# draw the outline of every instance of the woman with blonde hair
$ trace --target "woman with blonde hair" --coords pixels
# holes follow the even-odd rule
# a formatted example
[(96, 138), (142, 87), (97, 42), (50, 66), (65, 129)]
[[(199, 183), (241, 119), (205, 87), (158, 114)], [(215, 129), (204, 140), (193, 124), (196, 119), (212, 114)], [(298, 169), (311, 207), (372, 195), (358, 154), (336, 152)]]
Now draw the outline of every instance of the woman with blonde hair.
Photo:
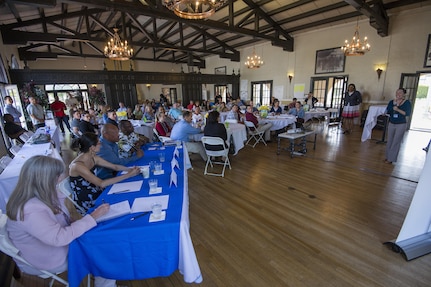
[[(56, 186), (65, 170), (63, 162), (57, 159), (45, 156), (34, 156), (27, 160), (21, 170), (18, 182), (7, 204), (7, 231), (12, 242), (19, 251), (21, 256), (36, 268), (33, 268), (21, 262), (16, 262), (22, 272), (33, 275), (41, 275), (40, 270), (46, 270), (56, 274), (67, 270), (67, 264), (68, 246), (72, 241), (97, 225), (96, 220), (109, 211), (109, 204), (102, 204), (89, 214), (71, 223), (70, 214), (65, 205), (65, 195), (56, 190)], [(115, 280), (106, 279), (99, 277), (95, 277), (95, 286), (115, 286)]]

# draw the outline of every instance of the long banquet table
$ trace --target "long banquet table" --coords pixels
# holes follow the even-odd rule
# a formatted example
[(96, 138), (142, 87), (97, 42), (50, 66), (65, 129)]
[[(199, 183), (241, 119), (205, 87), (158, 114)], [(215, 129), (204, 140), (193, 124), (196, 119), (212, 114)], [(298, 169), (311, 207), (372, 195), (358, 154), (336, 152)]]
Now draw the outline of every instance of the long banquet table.
[[(37, 144), (32, 144), (27, 141), (6, 168), (0, 175), (0, 209), (4, 211), (6, 210), (6, 204), (10, 196), (17, 184), (19, 177), (20, 172), (22, 167), (27, 160), (31, 157), (37, 155), (48, 155), (55, 158), (62, 160), (61, 156), (57, 148), (53, 148), (51, 143)], [(54, 133), (57, 131), (52, 131), (50, 132)]]
[(183, 274), (185, 283), (202, 282), (202, 277), (189, 232), (189, 215), (188, 182), (187, 173), (183, 148), (178, 149), (179, 153), (178, 161), (179, 168), (175, 167), (177, 178), (177, 186), (169, 186), (171, 174), (171, 163), (176, 147), (167, 147), (162, 151), (159, 144), (147, 144), (145, 148), (145, 156), (134, 164), (141, 166), (158, 159), (158, 153), (165, 152), (166, 160), (163, 164), (164, 175), (156, 175), (150, 174), (150, 178), (158, 178), (158, 187), (162, 187), (162, 193), (155, 195), (149, 195), (148, 179), (144, 179), (140, 174), (125, 181), (129, 182), (143, 180), (140, 191), (115, 194), (108, 194), (112, 186), (106, 189), (98, 199), (96, 206), (104, 201), (112, 204), (127, 200), (131, 206), (136, 198), (146, 197), (156, 200), (160, 196), (169, 196), (165, 221), (149, 222), (150, 213), (131, 221), (132, 217), (141, 213), (129, 214), (100, 223), (94, 228), (72, 242), (69, 249), (68, 276), (70, 287), (76, 287), (87, 274), (120, 280), (139, 280), (156, 277), (168, 276), (178, 269)]

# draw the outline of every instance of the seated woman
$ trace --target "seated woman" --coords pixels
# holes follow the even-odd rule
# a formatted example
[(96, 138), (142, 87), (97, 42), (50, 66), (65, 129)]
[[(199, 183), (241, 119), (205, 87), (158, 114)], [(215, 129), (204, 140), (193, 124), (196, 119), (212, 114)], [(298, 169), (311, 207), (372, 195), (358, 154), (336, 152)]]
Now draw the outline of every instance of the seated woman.
[(141, 120), (143, 116), (143, 111), (142, 113), (141, 107), (138, 103), (137, 105), (136, 103), (135, 108), (133, 112), (134, 118), (136, 120)]
[[(96, 155), (100, 148), (100, 142), (98, 136), (92, 133), (85, 133), (79, 138), (74, 139), (71, 146), (72, 150), (79, 150), (79, 154), (71, 163), (69, 167), (70, 185), (73, 191), (73, 199), (80, 206), (87, 210), (94, 206), (94, 203), (105, 187), (136, 175), (141, 172), (137, 166), (131, 168), (120, 165), (113, 164)], [(127, 171), (127, 173), (111, 178), (103, 180), (98, 177), (93, 173), (96, 166), (101, 167), (105, 167), (117, 171)]]
[(296, 116), (296, 126), (297, 128), (301, 128), (303, 123), (304, 123), (305, 113), (304, 109), (303, 109), (300, 101), (297, 101), (295, 104), (295, 108), (293, 108), (289, 110), (289, 114)]
[[(109, 204), (102, 204), (91, 213), (76, 221), (70, 223), (70, 214), (65, 205), (65, 195), (56, 190), (56, 184), (61, 181), (61, 176), (65, 170), (64, 163), (60, 160), (45, 156), (38, 155), (28, 159), (24, 164), (21, 170), (18, 182), (7, 204), (7, 230), (10, 238), (15, 247), (20, 250), (20, 255), (37, 269), (31, 267), (21, 262), (16, 262), (22, 272), (33, 275), (41, 275), (40, 269), (46, 270), (56, 274), (67, 270), (67, 262), (68, 246), (72, 241), (97, 225), (96, 220), (109, 211)], [(110, 280), (95, 276), (95, 286), (115, 286), (115, 280)]]
[(204, 136), (218, 137), (222, 138), (225, 142), (225, 146), (210, 146), (206, 145), (205, 149), (210, 150), (215, 150), (213, 151), (222, 150), (228, 147), (226, 143), (227, 139), (227, 132), (224, 124), (220, 123), (219, 124), (220, 117), (220, 113), (216, 111), (211, 111), (208, 116), (206, 126), (205, 124), (204, 132)]
[(282, 113), (282, 109), (279, 105), (279, 100), (275, 99), (272, 107), (271, 108), (270, 113), (274, 113), (276, 115), (280, 115)]
[(155, 127), (160, 137), (161, 136), (170, 137), (171, 132), (171, 128), (169, 124), (168, 124), (166, 120), (166, 116), (164, 112), (158, 112), (157, 115), (157, 120), (156, 125)]
[(155, 119), (154, 111), (152, 107), (153, 106), (147, 105), (145, 107), (145, 113), (143, 115), (143, 119), (144, 117), (145, 121), (154, 121)]

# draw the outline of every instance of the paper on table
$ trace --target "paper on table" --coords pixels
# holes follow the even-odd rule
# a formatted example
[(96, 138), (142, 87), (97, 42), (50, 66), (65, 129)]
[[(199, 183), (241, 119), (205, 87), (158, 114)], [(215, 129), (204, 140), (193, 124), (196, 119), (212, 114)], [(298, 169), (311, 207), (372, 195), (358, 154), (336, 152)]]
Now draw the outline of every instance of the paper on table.
[(149, 194), (152, 195), (153, 194), (157, 194), (162, 193), (162, 187), (158, 187), (153, 191), (150, 190)]
[(173, 168), (170, 176), (170, 187), (171, 187), (173, 183), (176, 187), (177, 185), (177, 175), (174, 169)]
[(115, 204), (111, 204), (108, 213), (107, 213), (95, 221), (100, 222), (119, 217), (128, 214), (132, 213), (131, 212), (130, 206), (128, 200), (126, 200)]
[(136, 198), (134, 201), (132, 205), (131, 212), (133, 213), (138, 212), (142, 212), (151, 211), (152, 209), (152, 205), (157, 202), (162, 204), (162, 208), (163, 210), (167, 209), (169, 200), (169, 195), (163, 195), (161, 196), (144, 197)]
[(149, 222), (153, 222), (164, 221), (166, 217), (166, 211), (162, 211), (161, 214), (162, 215), (158, 218), (154, 218), (154, 216), (152, 213), (149, 218)]
[(141, 181), (126, 182), (122, 183), (117, 183), (113, 185), (111, 189), (108, 193), (108, 195), (111, 194), (124, 193), (129, 192), (133, 192), (140, 191), (141, 187), (143, 183), (143, 180), (139, 180)]

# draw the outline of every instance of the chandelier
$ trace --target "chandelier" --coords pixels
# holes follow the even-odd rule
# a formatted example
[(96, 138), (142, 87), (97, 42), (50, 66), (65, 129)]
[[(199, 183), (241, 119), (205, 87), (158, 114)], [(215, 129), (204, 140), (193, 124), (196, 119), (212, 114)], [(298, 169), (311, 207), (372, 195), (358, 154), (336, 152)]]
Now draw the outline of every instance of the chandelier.
[(114, 33), (113, 38), (110, 39), (106, 45), (104, 49), (104, 55), (110, 59), (113, 60), (121, 60), (119, 61), (129, 60), (131, 56), (132, 58), (133, 53), (133, 49), (128, 47), (128, 43), (126, 39), (123, 43), (118, 34), (118, 28), (114, 28)]
[(367, 41), (367, 37), (364, 37), (362, 43), (359, 34), (359, 26), (357, 25), (355, 30), (354, 35), (350, 43), (346, 40), (345, 39), (345, 44), (341, 48), (346, 56), (361, 56), (365, 54), (366, 52), (370, 51), (370, 45)]
[(260, 68), (260, 66), (264, 64), (263, 61), (260, 56), (259, 56), (255, 53), (255, 49), (253, 47), (253, 51), (252, 55), (247, 57), (247, 61), (245, 63), (246, 67), (250, 69), (255, 69)]
[(163, 0), (163, 5), (167, 7), (168, 9), (172, 11), (178, 16), (182, 18), (189, 19), (204, 19), (209, 17), (214, 14), (216, 10), (229, 1), (227, 0)]

